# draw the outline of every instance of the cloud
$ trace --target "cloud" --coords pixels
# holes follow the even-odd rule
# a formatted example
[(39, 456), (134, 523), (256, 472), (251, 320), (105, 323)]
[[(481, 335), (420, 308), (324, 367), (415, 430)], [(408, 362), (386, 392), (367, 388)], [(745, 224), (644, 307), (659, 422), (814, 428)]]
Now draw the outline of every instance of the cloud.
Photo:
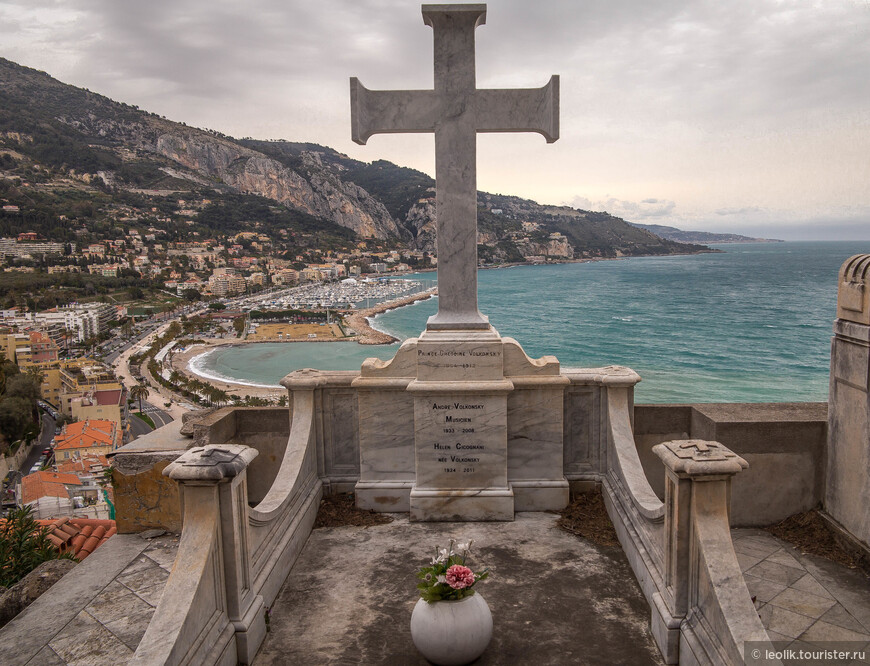
[(567, 205), (583, 210), (588, 210), (605, 212), (628, 221), (635, 221), (672, 216), (677, 204), (673, 201), (656, 198), (648, 198), (638, 202), (619, 199), (611, 197), (598, 201), (592, 201), (586, 197), (575, 196)]
[[(561, 138), (538, 167), (538, 144), (514, 143), (480, 152), (479, 174), (487, 173), (487, 188), (557, 203), (583, 190), (589, 199), (575, 198), (576, 207), (610, 212), (633, 220), (654, 220), (684, 227), (694, 221), (735, 224), (746, 219), (781, 221), (805, 219), (810, 205), (832, 210), (843, 202), (868, 203), (866, 108), (870, 108), (867, 64), (870, 60), (870, 10), (865, 0), (731, 0), (727, 2), (612, 0), (488, 0), (487, 22), (476, 32), (478, 85), (482, 87), (541, 86), (553, 72), (561, 76)], [(3, 0), (0, 4), (0, 56), (46, 71), (59, 79), (195, 126), (210, 127), (232, 135), (319, 142), (364, 160), (385, 159), (432, 172), (431, 138), (381, 136), (364, 149), (350, 143), (348, 77), (356, 76), (371, 89), (429, 88), (432, 84), (432, 30), (422, 22), (419, 3), (406, 0), (260, 0), (252, 8), (235, 0), (152, 0), (144, 3), (109, 0)]]
[(741, 207), (739, 208), (721, 208), (714, 211), (715, 215), (726, 216), (745, 216), (764, 212), (762, 208), (758, 207)]

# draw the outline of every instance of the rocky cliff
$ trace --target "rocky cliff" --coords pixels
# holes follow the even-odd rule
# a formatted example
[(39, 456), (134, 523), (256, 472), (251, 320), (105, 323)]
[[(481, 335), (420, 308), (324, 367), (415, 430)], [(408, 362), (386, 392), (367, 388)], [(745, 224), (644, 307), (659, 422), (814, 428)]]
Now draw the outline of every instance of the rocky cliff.
[(229, 141), (198, 132), (177, 133), (159, 135), (154, 148), (155, 152), (197, 172), (216, 178), (236, 191), (257, 194), (318, 217), (325, 218), (354, 231), (363, 238), (388, 238), (407, 239), (409, 234), (393, 220), (386, 208), (363, 189), (352, 183), (345, 183), (322, 167), (316, 156), (307, 155), (305, 161), (307, 177), (262, 154)]

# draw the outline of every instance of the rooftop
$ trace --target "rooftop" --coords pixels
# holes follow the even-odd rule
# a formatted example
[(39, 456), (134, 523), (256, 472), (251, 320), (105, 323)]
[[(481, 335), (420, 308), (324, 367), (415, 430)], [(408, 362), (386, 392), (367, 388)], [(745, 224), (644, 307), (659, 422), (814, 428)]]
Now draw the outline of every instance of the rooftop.
[(80, 486), (81, 482), (75, 474), (62, 474), (46, 471), (41, 471), (22, 477), (22, 504), (29, 504), (36, 501), (42, 497), (56, 497), (69, 499), (68, 485)]
[(101, 419), (90, 419), (85, 421), (79, 421), (66, 425), (62, 433), (55, 438), (55, 449), (87, 448), (95, 446), (113, 446), (116, 438), (116, 428), (114, 422)]
[(114, 520), (63, 517), (56, 519), (37, 520), (37, 524), (49, 528), (48, 537), (61, 553), (70, 552), (81, 562), (116, 533), (116, 525)]

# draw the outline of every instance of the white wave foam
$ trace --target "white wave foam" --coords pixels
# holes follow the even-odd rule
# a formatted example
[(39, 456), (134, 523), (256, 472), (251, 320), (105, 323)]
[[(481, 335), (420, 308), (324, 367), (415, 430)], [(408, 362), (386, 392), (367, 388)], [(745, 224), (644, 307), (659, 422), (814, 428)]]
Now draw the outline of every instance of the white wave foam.
[(204, 379), (258, 388), (275, 389), (285, 389), (280, 385), (274, 385), (241, 380), (237, 378), (223, 375), (212, 368), (207, 368), (208, 357), (218, 351), (221, 348), (214, 348), (192, 358), (188, 363), (188, 368), (190, 372)]
[(434, 295), (427, 299), (420, 299), (407, 304), (387, 309), (371, 317), (367, 317), (366, 319), (372, 329), (403, 341), (407, 338), (399, 334), (393, 332), (384, 326), (378, 326), (378, 319), (389, 312), (403, 308), (407, 308), (419, 305), (431, 299), (437, 299), (438, 295)]

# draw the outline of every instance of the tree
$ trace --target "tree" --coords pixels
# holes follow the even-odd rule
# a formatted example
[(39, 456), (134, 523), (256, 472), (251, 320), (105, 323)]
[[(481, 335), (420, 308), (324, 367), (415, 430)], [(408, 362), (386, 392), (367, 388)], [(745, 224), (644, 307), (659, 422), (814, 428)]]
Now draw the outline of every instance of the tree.
[(38, 366), (30, 366), (26, 368), (26, 373), (32, 380), (40, 388), (45, 379), (45, 374), (43, 370)]
[(130, 397), (135, 401), (137, 400), (139, 404), (139, 412), (142, 413), (142, 401), (148, 398), (150, 391), (146, 385), (142, 384), (137, 384), (130, 389)]
[(214, 403), (220, 406), (224, 404), (228, 401), (229, 397), (227, 392), (216, 387), (212, 387), (210, 393), (210, 397)]
[(187, 289), (183, 291), (183, 296), (187, 301), (194, 302), (200, 300), (201, 296), (200, 292), (195, 289)]
[(31, 403), (26, 399), (16, 396), (5, 396), (0, 402), (0, 433), (6, 438), (7, 442), (11, 443), (24, 437), (28, 426), (32, 420), (32, 414)]
[(226, 305), (224, 303), (220, 302), (213, 302), (208, 305), (208, 308), (213, 311), (221, 311), (226, 309)]
[(4, 359), (0, 364), (0, 394), (5, 393), (7, 381), (11, 377), (19, 374), (20, 370), (16, 364), (11, 361)]
[(20, 580), (42, 562), (62, 558), (75, 559), (70, 553), (60, 554), (54, 547), (48, 537), (48, 527), (40, 527), (32, 515), (31, 507), (26, 506), (10, 510), (0, 528), (0, 585), (10, 587)]
[(233, 321), (233, 327), (238, 337), (240, 337), (243, 335), (246, 325), (246, 319), (243, 315), (239, 317), (236, 317)]

